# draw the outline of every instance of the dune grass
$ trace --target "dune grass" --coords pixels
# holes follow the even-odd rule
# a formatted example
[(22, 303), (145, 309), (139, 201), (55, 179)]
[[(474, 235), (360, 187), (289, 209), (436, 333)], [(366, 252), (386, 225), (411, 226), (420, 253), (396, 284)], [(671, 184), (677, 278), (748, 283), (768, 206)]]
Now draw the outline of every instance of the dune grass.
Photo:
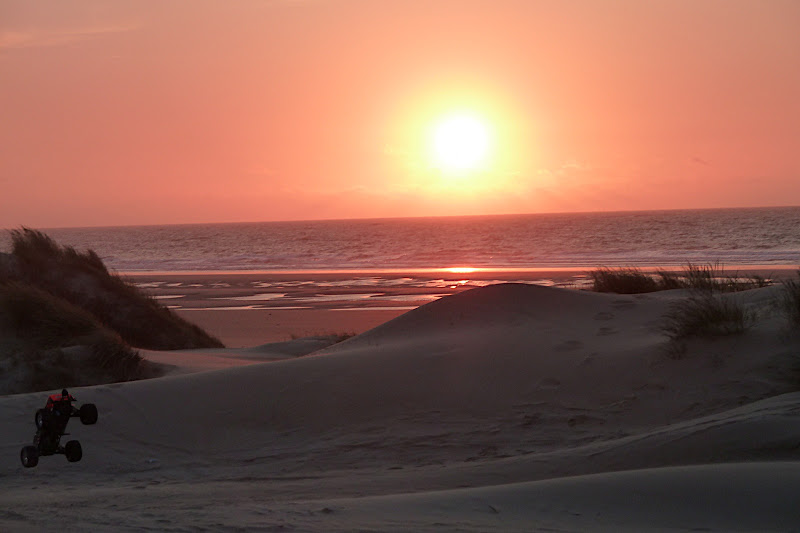
[(733, 292), (768, 286), (772, 281), (756, 275), (742, 277), (735, 273), (729, 273), (718, 263), (699, 265), (688, 263), (680, 272), (659, 270), (651, 274), (647, 273), (636, 267), (623, 267), (614, 269), (602, 267), (589, 272), (593, 282), (593, 291), (622, 294), (636, 294), (675, 289), (690, 289), (717, 292)]
[(108, 274), (108, 270), (98, 255), (92, 249), (82, 253), (69, 246), (60, 246), (51, 238), (43, 232), (24, 227), (20, 229), (11, 231), (12, 253), (17, 260), (26, 267), (40, 270), (36, 272), (29, 272), (33, 277), (42, 278), (47, 276), (46, 268), (53, 259), (57, 259), (64, 268), (74, 268), (85, 272), (94, 273), (100, 272)]
[(342, 342), (357, 335), (355, 332), (328, 332), (326, 333), (300, 334), (293, 333), (289, 335), (290, 340), (298, 340), (303, 338), (312, 337), (326, 338), (330, 340), (332, 345), (334, 344)]
[(709, 337), (724, 336), (742, 333), (755, 323), (755, 315), (739, 303), (735, 301), (718, 297), (709, 290), (696, 292), (689, 297), (674, 304), (665, 316), (665, 322), (662, 329), (672, 341), (676, 341), (694, 337)]
[(130, 347), (115, 333), (107, 329), (90, 313), (36, 287), (15, 281), (1, 280), (0, 285), (0, 367), (5, 378), (0, 387), (1, 394), (9, 394), (132, 380), (155, 375), (158, 370), (142, 359), (138, 352)]
[[(800, 330), (800, 280), (786, 280), (783, 284), (783, 291), (780, 298), (780, 308), (789, 321), (791, 327), (796, 330)], [(798, 277), (800, 279), (800, 270), (797, 271)]]
[(89, 335), (102, 327), (91, 314), (33, 286), (14, 281), (0, 280), (0, 318), (14, 332), (14, 336), (24, 341), (31, 342), (44, 349), (64, 346), (79, 338)]
[(0, 395), (140, 379), (157, 375), (158, 368), (144, 360), (135, 348), (166, 349), (222, 347), (222, 343), (195, 325), (183, 319), (121, 277), (109, 271), (94, 251), (79, 252), (70, 247), (59, 245), (42, 232), (24, 228), (12, 232), (12, 254), (0, 254), (0, 373), (4, 378), (0, 383)]
[(13, 264), (0, 273), (0, 278), (29, 284), (66, 301), (86, 311), (132, 346), (151, 349), (169, 349), (223, 347), (222, 343), (197, 326), (183, 319), (118, 275), (110, 273), (99, 256), (93, 251), (79, 252), (71, 247), (59, 245), (43, 232), (26, 228), (11, 231)]
[(636, 268), (623, 268), (613, 269), (605, 267), (601, 267), (589, 273), (593, 282), (593, 290), (597, 292), (624, 294), (633, 294), (653, 292), (661, 290), (657, 280), (649, 275)]

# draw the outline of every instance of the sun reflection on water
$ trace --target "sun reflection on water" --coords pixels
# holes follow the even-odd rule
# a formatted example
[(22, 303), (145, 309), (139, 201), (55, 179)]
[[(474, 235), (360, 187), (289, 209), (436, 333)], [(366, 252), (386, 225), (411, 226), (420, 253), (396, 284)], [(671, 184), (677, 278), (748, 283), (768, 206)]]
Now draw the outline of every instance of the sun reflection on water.
[(478, 269), (473, 267), (452, 267), (443, 269), (447, 272), (460, 274), (473, 273), (478, 272)]

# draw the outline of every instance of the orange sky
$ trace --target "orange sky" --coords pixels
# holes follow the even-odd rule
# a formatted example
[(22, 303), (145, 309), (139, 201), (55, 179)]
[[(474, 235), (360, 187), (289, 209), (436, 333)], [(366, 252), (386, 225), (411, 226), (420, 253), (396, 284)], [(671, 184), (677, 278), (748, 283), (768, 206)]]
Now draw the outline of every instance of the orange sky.
[[(744, 206), (800, 205), (800, 4), (797, 0), (459, 1), (412, 0), (62, 1), (0, 0), (0, 228), (143, 224)], [(444, 175), (430, 158), (430, 130), (439, 117), (463, 109), (481, 117), (492, 134), (491, 158), (484, 169), (459, 177)]]

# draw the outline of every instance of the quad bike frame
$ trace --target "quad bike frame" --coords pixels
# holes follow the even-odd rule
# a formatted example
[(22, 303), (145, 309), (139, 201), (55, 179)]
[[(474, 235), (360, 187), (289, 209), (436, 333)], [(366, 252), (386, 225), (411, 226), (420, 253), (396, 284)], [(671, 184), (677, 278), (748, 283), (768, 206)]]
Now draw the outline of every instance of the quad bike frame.
[(33, 444), (23, 447), (20, 453), (20, 459), (24, 467), (29, 468), (37, 466), (39, 457), (49, 455), (64, 454), (69, 462), (76, 462), (82, 459), (82, 450), (79, 440), (69, 440), (65, 445), (61, 445), (61, 438), (66, 435), (66, 427), (70, 418), (78, 417), (84, 425), (91, 425), (97, 423), (98, 415), (96, 406), (90, 403), (84, 404), (79, 408), (72, 405), (74, 398), (70, 394), (64, 395), (53, 395), (49, 398), (45, 408), (37, 410), (35, 414), (35, 423), (37, 430), (33, 440)]

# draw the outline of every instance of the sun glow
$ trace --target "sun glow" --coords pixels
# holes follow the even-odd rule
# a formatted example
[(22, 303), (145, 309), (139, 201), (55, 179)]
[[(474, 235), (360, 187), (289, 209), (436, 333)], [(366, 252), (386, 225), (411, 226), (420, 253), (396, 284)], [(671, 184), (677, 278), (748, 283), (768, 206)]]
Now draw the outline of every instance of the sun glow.
[(450, 273), (456, 273), (460, 274), (465, 273), (473, 273), (478, 271), (478, 269), (473, 267), (449, 267), (451, 268), (447, 268), (444, 270)]
[(458, 174), (481, 169), (486, 162), (490, 144), (489, 129), (483, 121), (473, 115), (465, 114), (453, 114), (442, 119), (434, 126), (431, 144), (433, 159), (436, 167), (445, 172)]
[(385, 149), (387, 170), (393, 193), (418, 200), (419, 209), (435, 208), (441, 214), (486, 214), (505, 210), (527, 191), (529, 182), (521, 177), (528, 174), (531, 160), (537, 149), (525, 108), (515, 106), (513, 96), (493, 87), (443, 85), (428, 88), (406, 98), (388, 117)]

